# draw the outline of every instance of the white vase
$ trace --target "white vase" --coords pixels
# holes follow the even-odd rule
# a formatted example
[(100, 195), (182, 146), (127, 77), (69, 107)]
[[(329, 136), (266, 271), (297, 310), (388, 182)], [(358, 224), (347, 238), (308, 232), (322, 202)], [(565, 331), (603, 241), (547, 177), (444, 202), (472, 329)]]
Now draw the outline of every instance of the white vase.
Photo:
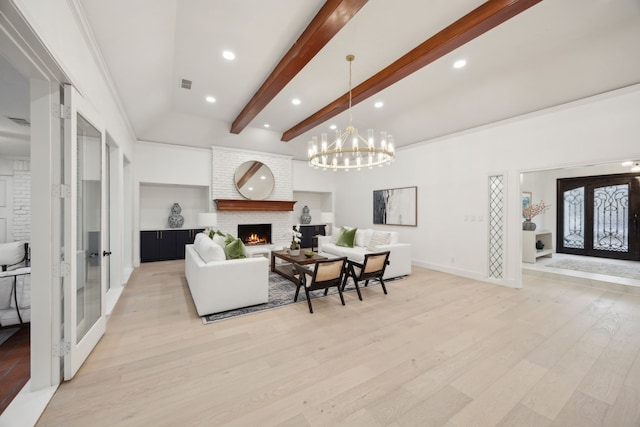
[(290, 247), (289, 251), (289, 255), (294, 256), (298, 256), (300, 253), (300, 249), (291, 249)]

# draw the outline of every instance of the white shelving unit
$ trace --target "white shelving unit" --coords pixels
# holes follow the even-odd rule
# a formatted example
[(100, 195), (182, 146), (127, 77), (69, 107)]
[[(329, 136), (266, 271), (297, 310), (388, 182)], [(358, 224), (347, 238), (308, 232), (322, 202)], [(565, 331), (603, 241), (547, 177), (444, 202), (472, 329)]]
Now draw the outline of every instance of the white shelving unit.
[[(553, 251), (553, 245), (552, 232), (547, 230), (533, 231), (523, 230), (523, 237), (522, 242), (523, 246), (522, 251), (522, 261), (529, 263), (536, 263), (537, 258), (542, 257), (552, 257)], [(541, 250), (536, 249), (536, 242), (539, 240), (544, 243), (544, 248)]]

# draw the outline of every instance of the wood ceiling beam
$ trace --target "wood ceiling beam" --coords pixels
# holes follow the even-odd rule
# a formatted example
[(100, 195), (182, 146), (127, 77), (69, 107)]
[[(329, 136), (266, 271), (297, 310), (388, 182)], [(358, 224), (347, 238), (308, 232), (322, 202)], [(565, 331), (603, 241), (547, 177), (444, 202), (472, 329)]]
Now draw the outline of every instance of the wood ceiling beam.
[(232, 124), (230, 132), (238, 135), (260, 112), (307, 64), (350, 20), (368, 0), (327, 0), (319, 11), (298, 39), (281, 60), (237, 117)]
[[(352, 89), (352, 106), (357, 104), (399, 81), (411, 74), (515, 16), (543, 0), (489, 0), (483, 4), (430, 38), (364, 82)], [(282, 134), (282, 141), (289, 141), (348, 109), (349, 99), (348, 92), (316, 112)]]

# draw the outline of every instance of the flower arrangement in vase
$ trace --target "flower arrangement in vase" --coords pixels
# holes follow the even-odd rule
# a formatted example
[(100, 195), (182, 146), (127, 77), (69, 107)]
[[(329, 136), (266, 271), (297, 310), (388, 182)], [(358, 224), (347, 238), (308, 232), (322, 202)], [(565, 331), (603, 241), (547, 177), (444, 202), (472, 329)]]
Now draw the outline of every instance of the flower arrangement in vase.
[(299, 230), (300, 230), (300, 225), (298, 224), (293, 227), (292, 232), (292, 239), (289, 250), (290, 255), (295, 256), (299, 255), (300, 253), (300, 245), (302, 234)]
[(528, 230), (532, 231), (536, 229), (536, 224), (531, 221), (534, 217), (541, 214), (545, 212), (549, 209), (550, 205), (546, 205), (544, 201), (537, 202), (539, 203), (530, 204), (522, 210), (522, 214), (525, 219), (523, 223), (523, 230)]

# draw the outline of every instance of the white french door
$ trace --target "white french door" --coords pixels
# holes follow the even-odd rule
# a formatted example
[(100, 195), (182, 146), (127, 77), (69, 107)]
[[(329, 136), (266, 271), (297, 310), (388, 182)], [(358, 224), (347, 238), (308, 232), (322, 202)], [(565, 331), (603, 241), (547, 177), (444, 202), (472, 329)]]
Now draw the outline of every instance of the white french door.
[(105, 332), (106, 324), (106, 272), (103, 259), (107, 254), (104, 248), (104, 233), (106, 229), (105, 198), (105, 133), (101, 118), (72, 86), (66, 85), (64, 95), (66, 110), (64, 137), (64, 173), (67, 193), (64, 198), (65, 223), (64, 228), (64, 242), (65, 262), (71, 273), (66, 275), (64, 290), (64, 341), (67, 346), (64, 359), (64, 379), (68, 380), (73, 377)]

